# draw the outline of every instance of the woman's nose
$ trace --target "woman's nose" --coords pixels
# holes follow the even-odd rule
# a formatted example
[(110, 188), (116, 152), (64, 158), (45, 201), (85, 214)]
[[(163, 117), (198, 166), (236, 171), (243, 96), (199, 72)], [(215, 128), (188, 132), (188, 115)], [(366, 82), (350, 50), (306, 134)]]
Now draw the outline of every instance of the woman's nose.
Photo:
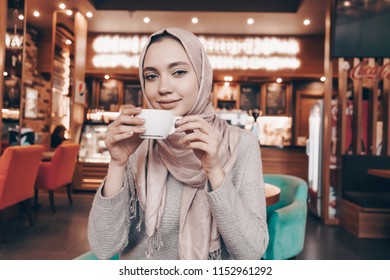
[(159, 86), (159, 93), (162, 94), (167, 94), (172, 92), (172, 85), (170, 80), (168, 76), (166, 75), (161, 75)]

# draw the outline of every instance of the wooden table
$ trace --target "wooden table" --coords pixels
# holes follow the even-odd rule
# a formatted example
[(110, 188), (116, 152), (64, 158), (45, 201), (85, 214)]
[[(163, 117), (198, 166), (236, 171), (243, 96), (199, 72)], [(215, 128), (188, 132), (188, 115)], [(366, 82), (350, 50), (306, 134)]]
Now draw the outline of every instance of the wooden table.
[(390, 169), (368, 169), (367, 173), (374, 176), (390, 179)]
[(42, 161), (51, 161), (52, 158), (54, 154), (54, 151), (45, 151), (47, 152), (43, 152), (42, 157)]
[(272, 205), (278, 202), (279, 201), (280, 193), (281, 192), (280, 188), (274, 185), (267, 183), (265, 183), (265, 187), (266, 205), (268, 206)]

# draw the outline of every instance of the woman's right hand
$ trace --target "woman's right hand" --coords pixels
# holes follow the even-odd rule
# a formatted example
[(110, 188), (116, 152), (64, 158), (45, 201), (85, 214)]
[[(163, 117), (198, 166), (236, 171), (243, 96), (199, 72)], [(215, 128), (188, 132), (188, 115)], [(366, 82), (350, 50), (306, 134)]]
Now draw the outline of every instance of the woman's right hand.
[(141, 112), (141, 107), (135, 107), (131, 105), (125, 105), (122, 110), (118, 118), (108, 126), (108, 130), (105, 139), (105, 144), (111, 157), (111, 163), (120, 166), (125, 166), (127, 162), (129, 156), (135, 152), (135, 151), (143, 141), (138, 135), (141, 134), (145, 131), (145, 128), (141, 126), (145, 121), (135, 116)]

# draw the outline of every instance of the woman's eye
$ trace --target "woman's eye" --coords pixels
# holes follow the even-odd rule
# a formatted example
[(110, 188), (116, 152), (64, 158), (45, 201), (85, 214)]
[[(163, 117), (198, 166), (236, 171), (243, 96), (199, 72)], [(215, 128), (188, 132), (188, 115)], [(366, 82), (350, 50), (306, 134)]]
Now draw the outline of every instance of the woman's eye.
[(185, 70), (178, 70), (174, 71), (173, 75), (176, 76), (182, 76), (186, 74), (188, 72)]
[(146, 74), (145, 77), (146, 80), (153, 80), (158, 77), (157, 76), (156, 74)]

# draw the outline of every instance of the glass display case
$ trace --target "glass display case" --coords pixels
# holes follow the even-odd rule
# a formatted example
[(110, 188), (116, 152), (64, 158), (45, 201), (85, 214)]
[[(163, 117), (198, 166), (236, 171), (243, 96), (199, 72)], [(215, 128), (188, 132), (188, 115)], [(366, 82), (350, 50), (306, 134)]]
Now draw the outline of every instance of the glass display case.
[(97, 123), (89, 122), (91, 123), (84, 123), (80, 139), (80, 143), (79, 160), (80, 162), (103, 163), (109, 163), (110, 157), (105, 145), (104, 138), (105, 133), (106, 135), (107, 129), (107, 124)]
[(244, 128), (248, 122), (248, 118), (249, 116), (247, 112), (242, 110), (228, 110), (222, 109), (224, 110), (217, 109), (216, 112), (219, 117), (220, 118), (227, 121), (230, 125), (241, 127), (239, 128)]
[(106, 175), (110, 158), (109, 154), (105, 146), (104, 137), (107, 131), (107, 124), (100, 121), (98, 122), (88, 121), (83, 124), (82, 131), (80, 137), (80, 148), (77, 166), (75, 172), (73, 186), (75, 190), (90, 191), (95, 191), (101, 184)]
[(290, 146), (292, 137), (291, 133), (292, 121), (292, 117), (280, 116), (261, 116), (256, 119), (256, 123), (258, 131), (258, 138), (260, 145), (273, 146), (280, 146), (278, 147), (286, 146)]

